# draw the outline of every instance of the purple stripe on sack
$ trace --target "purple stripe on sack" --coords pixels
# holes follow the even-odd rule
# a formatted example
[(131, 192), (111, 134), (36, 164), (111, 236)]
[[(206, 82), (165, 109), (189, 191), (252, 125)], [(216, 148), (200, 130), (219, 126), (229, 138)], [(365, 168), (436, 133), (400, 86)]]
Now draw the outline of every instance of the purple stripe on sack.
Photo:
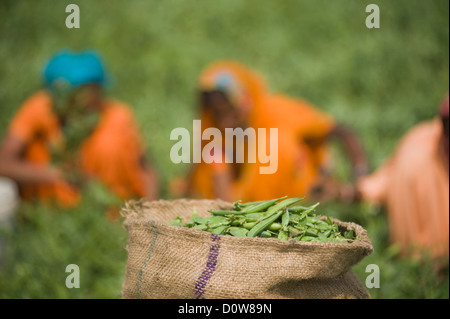
[(206, 290), (206, 286), (209, 280), (212, 276), (216, 268), (219, 253), (220, 245), (220, 236), (215, 234), (211, 234), (212, 244), (210, 248), (207, 261), (206, 266), (202, 273), (197, 280), (195, 286), (195, 291), (196, 299), (203, 299)]

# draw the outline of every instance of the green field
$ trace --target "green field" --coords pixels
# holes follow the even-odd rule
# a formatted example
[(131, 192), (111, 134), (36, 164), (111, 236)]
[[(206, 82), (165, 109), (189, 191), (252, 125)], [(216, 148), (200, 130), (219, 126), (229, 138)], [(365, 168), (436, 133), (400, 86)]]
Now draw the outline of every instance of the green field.
[[(372, 169), (380, 165), (393, 151), (400, 137), (416, 123), (433, 118), (449, 84), (449, 4), (447, 0), (370, 0), (285, 0), (281, 1), (231, 0), (170, 0), (158, 1), (118, 0), (100, 1), (2, 0), (0, 6), (0, 135), (4, 135), (9, 121), (24, 99), (41, 87), (40, 73), (47, 58), (61, 48), (83, 49), (92, 48), (101, 52), (114, 79), (114, 85), (107, 90), (109, 94), (132, 105), (148, 148), (148, 153), (160, 173), (163, 198), (169, 198), (168, 185), (171, 178), (185, 173), (189, 166), (172, 164), (169, 155), (173, 143), (169, 138), (171, 130), (177, 127), (190, 128), (197, 114), (195, 90), (197, 76), (206, 64), (220, 58), (236, 59), (261, 72), (272, 90), (305, 98), (358, 132), (370, 157)], [(1, 232), (8, 246), (0, 270), (0, 298), (119, 298), (125, 271), (127, 234), (120, 221), (112, 222), (105, 218), (105, 208), (115, 200), (94, 185), (86, 191), (81, 206), (75, 209), (63, 210), (36, 203), (24, 203), (20, 207), (14, 229)], [(368, 274), (364, 272), (367, 265), (376, 263), (380, 268), (380, 288), (369, 291), (373, 298), (449, 298), (449, 272), (438, 277), (431, 270), (431, 263), (399, 258), (396, 247), (389, 244), (386, 212), (363, 204), (348, 205), (327, 202), (320, 212), (348, 221), (354, 221), (364, 226), (373, 242), (374, 253), (355, 266), (354, 270), (363, 282)], [(65, 7), (70, 3), (78, 3), (81, 13), (81, 29), (67, 29)], [(381, 29), (367, 29), (365, 6), (371, 3), (379, 4), (381, 14)], [(66, 265), (75, 263), (80, 267), (80, 289), (69, 289), (65, 287)], [(337, 149), (337, 173), (345, 178), (347, 165)]]

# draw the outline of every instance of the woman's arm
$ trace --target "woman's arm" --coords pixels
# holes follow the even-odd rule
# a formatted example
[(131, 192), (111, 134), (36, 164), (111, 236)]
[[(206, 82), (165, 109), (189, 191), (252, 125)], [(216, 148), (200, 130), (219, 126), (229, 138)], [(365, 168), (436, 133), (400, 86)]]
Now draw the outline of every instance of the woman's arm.
[(339, 139), (342, 143), (352, 163), (353, 171), (353, 179), (356, 180), (361, 177), (369, 173), (369, 166), (367, 156), (365, 151), (360, 140), (355, 133), (348, 128), (338, 123), (334, 128), (329, 134), (327, 138), (335, 138)]
[(61, 180), (63, 175), (59, 169), (49, 166), (42, 166), (34, 164), (22, 159), (21, 155), (25, 151), (26, 143), (13, 135), (8, 134), (3, 140), (0, 146), (0, 175), (10, 178), (19, 183), (29, 184), (52, 183)]
[(334, 139), (339, 140), (342, 144), (348, 157), (352, 164), (353, 172), (352, 181), (344, 184), (337, 183), (336, 181), (330, 180), (327, 176), (323, 176), (320, 182), (315, 185), (311, 191), (311, 196), (312, 196), (321, 200), (330, 200), (337, 199), (346, 202), (351, 202), (359, 200), (361, 196), (357, 188), (354, 184), (362, 177), (367, 175), (369, 172), (368, 160), (364, 149), (361, 142), (354, 132), (341, 124), (337, 124), (328, 134), (320, 139), (307, 139), (306, 142), (311, 145), (321, 144), (327, 141)]
[(143, 168), (144, 172), (143, 177), (144, 175), (144, 181), (146, 192), (146, 198), (150, 201), (156, 200), (159, 198), (160, 192), (159, 181), (159, 177), (154, 167), (146, 163)]
[(233, 178), (230, 171), (221, 171), (219, 172), (215, 172), (213, 176), (213, 188), (214, 194), (216, 198), (221, 199), (225, 201), (234, 201), (231, 197), (231, 193), (230, 192), (233, 180)]

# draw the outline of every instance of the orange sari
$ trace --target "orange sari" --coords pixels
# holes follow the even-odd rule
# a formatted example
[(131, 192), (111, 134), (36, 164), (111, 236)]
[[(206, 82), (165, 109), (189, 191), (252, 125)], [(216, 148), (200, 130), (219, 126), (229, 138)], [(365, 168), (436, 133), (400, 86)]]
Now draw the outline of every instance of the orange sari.
[[(99, 122), (93, 132), (82, 144), (79, 149), (79, 161), (82, 172), (89, 176), (96, 177), (120, 197), (145, 196), (145, 186), (143, 180), (143, 171), (140, 163), (143, 149), (132, 114), (127, 105), (114, 100), (105, 100), (103, 105)], [(24, 159), (38, 165), (49, 165), (52, 157), (51, 152), (51, 145), (56, 145), (63, 141), (64, 137), (57, 117), (52, 110), (52, 101), (48, 93), (44, 90), (38, 92), (26, 100), (10, 124), (9, 133), (23, 141), (26, 145)], [(20, 185), (22, 195), (26, 198), (37, 197), (44, 200), (55, 200), (63, 206), (72, 206), (77, 204), (80, 199), (79, 192), (67, 183), (62, 180), (53, 184), (31, 185)]]
[[(304, 100), (294, 99), (284, 95), (271, 93), (267, 90), (261, 77), (244, 66), (232, 61), (219, 61), (209, 66), (200, 76), (199, 83), (200, 89), (213, 89), (212, 84), (214, 78), (218, 73), (229, 72), (239, 83), (239, 94), (229, 96), (234, 105), (238, 105), (246, 116), (248, 126), (255, 129), (266, 128), (267, 137), (271, 128), (278, 128), (278, 170), (273, 174), (260, 174), (259, 167), (268, 165), (261, 162), (258, 156), (258, 145), (256, 145), (256, 163), (245, 162), (242, 166), (239, 177), (235, 179), (229, 191), (234, 199), (246, 201), (262, 200), (284, 196), (306, 196), (320, 175), (321, 166), (327, 165), (327, 149), (323, 144), (313, 149), (305, 142), (305, 138), (322, 139), (334, 128), (334, 121), (330, 116), (320, 111)], [(192, 176), (192, 192), (195, 196), (203, 198), (214, 198), (213, 179), (215, 174), (231, 169), (230, 166), (236, 164), (207, 164), (203, 162), (194, 166)], [(211, 115), (203, 111), (200, 116), (203, 130), (214, 125)], [(268, 153), (270, 141), (268, 137), (266, 148)], [(248, 158), (248, 147), (244, 158)]]

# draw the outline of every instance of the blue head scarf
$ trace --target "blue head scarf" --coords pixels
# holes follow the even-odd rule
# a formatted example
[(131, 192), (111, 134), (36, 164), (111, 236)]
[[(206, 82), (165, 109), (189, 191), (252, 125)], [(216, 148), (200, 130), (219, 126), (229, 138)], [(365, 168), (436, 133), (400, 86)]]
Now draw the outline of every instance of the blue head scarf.
[(84, 84), (91, 83), (96, 83), (105, 86), (107, 83), (108, 77), (100, 56), (94, 51), (89, 51), (73, 52), (66, 50), (57, 53), (51, 57), (44, 68), (43, 75), (45, 86), (52, 91), (59, 90), (70, 91)]

